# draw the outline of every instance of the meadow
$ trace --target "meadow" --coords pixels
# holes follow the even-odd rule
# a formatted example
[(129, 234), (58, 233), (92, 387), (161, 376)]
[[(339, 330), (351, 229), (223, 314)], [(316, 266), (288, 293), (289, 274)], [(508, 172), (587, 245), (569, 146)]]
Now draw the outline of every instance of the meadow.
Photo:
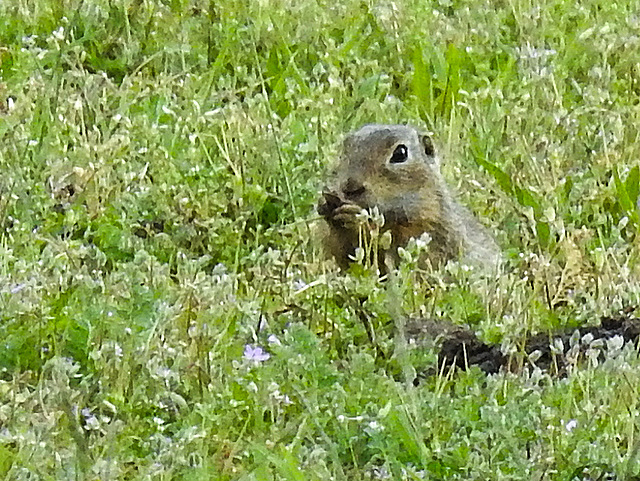
[[(0, 13), (0, 479), (11, 480), (631, 480), (640, 477), (640, 362), (635, 344), (576, 337), (554, 351), (567, 358), (565, 373), (542, 369), (522, 351), (525, 340), (535, 334), (598, 324), (602, 317), (639, 306), (640, 13), (634, 0), (422, 0), (325, 2), (321, 0), (1, 0)], [(416, 261), (424, 244), (411, 243), (392, 282), (381, 280), (366, 262), (342, 273), (317, 245), (315, 203), (338, 155), (344, 134), (368, 122), (411, 124), (432, 132), (450, 187), (496, 237), (506, 262), (498, 276), (456, 261), (437, 271), (420, 268)], [(436, 349), (407, 343), (398, 329), (408, 319), (438, 319), (467, 327), (514, 359), (512, 369), (489, 375), (476, 368), (437, 371)]]

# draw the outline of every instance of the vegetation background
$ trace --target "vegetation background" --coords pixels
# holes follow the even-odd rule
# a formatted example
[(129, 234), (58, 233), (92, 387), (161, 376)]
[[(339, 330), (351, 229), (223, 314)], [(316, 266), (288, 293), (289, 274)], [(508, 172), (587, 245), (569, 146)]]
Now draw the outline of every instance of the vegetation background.
[[(627, 479), (640, 475), (639, 444), (640, 363), (634, 345), (574, 338), (566, 377), (540, 370), (521, 354), (523, 340), (532, 333), (598, 323), (600, 316), (638, 305), (638, 174), (640, 110), (640, 13), (634, 0), (509, 0), (301, 1), (255, 0), (2, 0), (0, 12), (0, 478), (8, 480), (219, 480), (514, 479), (532, 480)], [(314, 205), (344, 133), (368, 122), (411, 123), (432, 131), (445, 162), (445, 174), (460, 197), (495, 234), (507, 261), (504, 275), (493, 278), (455, 262), (442, 272), (420, 272), (413, 261), (421, 245), (410, 246), (396, 286), (387, 285), (365, 268), (343, 275), (313, 244)], [(436, 365), (434, 350), (394, 342), (393, 325), (403, 316), (448, 320), (471, 328), (521, 361), (513, 372), (487, 376), (477, 369), (415, 378)]]

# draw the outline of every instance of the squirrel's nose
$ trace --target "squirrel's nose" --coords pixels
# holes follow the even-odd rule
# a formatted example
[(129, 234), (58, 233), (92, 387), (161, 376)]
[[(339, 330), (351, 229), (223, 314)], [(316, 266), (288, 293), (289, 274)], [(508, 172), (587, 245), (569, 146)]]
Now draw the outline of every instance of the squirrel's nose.
[(363, 194), (365, 191), (365, 187), (362, 182), (350, 177), (347, 181), (342, 184), (341, 189), (344, 194), (348, 197), (356, 197)]

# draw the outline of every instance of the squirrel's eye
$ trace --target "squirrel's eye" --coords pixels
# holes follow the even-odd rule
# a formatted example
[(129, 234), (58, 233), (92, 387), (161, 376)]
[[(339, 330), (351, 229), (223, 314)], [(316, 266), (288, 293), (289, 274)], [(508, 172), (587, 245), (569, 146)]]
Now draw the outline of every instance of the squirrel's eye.
[(390, 163), (401, 163), (407, 160), (408, 156), (408, 151), (407, 147), (403, 144), (399, 144), (395, 149), (390, 159)]

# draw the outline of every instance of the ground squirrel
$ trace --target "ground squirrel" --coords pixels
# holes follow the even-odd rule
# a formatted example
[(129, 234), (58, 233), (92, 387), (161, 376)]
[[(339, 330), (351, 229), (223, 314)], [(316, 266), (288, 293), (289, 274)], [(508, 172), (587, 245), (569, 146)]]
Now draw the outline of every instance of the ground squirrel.
[[(412, 238), (428, 233), (432, 239), (428, 251), (428, 259), (432, 265), (441, 265), (448, 260), (462, 256), (494, 267), (499, 261), (499, 250), (491, 235), (474, 218), (469, 211), (454, 200), (440, 170), (440, 164), (430, 137), (409, 126), (369, 124), (348, 135), (344, 141), (342, 155), (332, 182), (324, 191), (317, 206), (318, 213), (325, 219), (323, 242), (328, 253), (334, 256), (341, 267), (347, 268), (360, 242), (358, 221), (361, 210), (377, 207), (384, 217), (383, 232), (391, 231), (391, 247), (385, 252), (397, 261), (397, 247), (403, 246)], [(379, 258), (390, 259), (388, 255)]]

